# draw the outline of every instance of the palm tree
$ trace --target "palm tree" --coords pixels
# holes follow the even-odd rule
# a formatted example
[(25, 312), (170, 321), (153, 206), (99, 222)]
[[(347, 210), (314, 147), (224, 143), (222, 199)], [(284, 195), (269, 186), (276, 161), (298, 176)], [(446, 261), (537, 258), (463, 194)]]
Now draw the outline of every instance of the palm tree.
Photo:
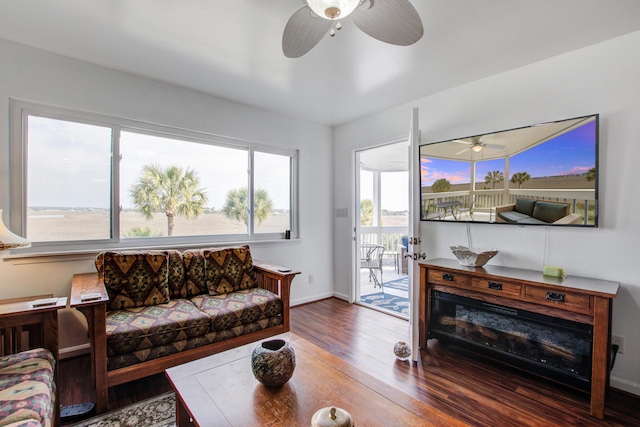
[(530, 175), (526, 172), (518, 172), (513, 174), (511, 179), (510, 181), (515, 184), (518, 184), (518, 188), (520, 188), (523, 183), (531, 179)]
[(122, 237), (125, 238), (148, 237), (161, 237), (163, 232), (152, 231), (150, 227), (134, 227), (127, 231), (122, 233)]
[(586, 177), (587, 181), (591, 181), (595, 180), (596, 176), (596, 167), (589, 169), (587, 173), (586, 172)]
[[(237, 189), (231, 189), (227, 194), (225, 204), (221, 210), (224, 215), (229, 218), (234, 220), (243, 221), (245, 225), (248, 225), (248, 216), (249, 212), (248, 201), (248, 189), (244, 187)], [(273, 203), (267, 191), (263, 189), (257, 189), (254, 193), (254, 217), (258, 220), (258, 224), (262, 224), (270, 215), (273, 209)]]
[(363, 199), (360, 204), (360, 225), (373, 225), (373, 203), (371, 199)]
[(485, 183), (488, 184), (492, 184), (493, 189), (495, 189), (496, 184), (504, 181), (504, 177), (503, 173), (497, 170), (490, 172), (488, 172), (485, 178)]
[(174, 228), (174, 219), (176, 215), (182, 215), (190, 219), (203, 213), (208, 198), (203, 188), (199, 188), (200, 179), (196, 172), (190, 169), (183, 169), (175, 165), (164, 167), (157, 165), (145, 165), (139, 179), (130, 189), (130, 196), (133, 200), (137, 211), (141, 212), (147, 219), (151, 219), (154, 212), (163, 212), (167, 215), (168, 227), (168, 236), (172, 236)]
[(432, 192), (436, 193), (449, 191), (451, 186), (450, 182), (446, 179), (442, 178), (437, 180), (432, 184), (431, 189)]

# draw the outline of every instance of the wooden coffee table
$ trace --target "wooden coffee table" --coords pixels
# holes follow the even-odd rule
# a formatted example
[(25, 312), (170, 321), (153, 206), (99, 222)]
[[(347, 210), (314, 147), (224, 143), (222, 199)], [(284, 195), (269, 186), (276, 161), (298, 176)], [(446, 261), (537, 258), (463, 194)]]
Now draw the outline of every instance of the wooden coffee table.
[(354, 419), (356, 426), (387, 426), (391, 425), (414, 426), (466, 426), (466, 424), (380, 381), (294, 334), (288, 333), (277, 337), (291, 342), (296, 354), (296, 368), (292, 378), (280, 389), (267, 389), (253, 377), (249, 357), (257, 342), (165, 370), (166, 374), (176, 393), (176, 419), (178, 427), (185, 427), (190, 425), (219, 427), (224, 426), (242, 427), (247, 426), (309, 426), (314, 413), (323, 407), (336, 406), (348, 411)]

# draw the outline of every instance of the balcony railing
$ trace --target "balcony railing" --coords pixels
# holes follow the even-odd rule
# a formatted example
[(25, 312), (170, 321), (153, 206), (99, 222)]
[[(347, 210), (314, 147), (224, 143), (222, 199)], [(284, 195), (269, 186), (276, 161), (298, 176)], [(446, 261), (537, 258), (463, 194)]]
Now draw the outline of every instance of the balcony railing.
[(396, 252), (398, 245), (402, 245), (402, 237), (408, 235), (408, 226), (361, 226), (360, 231), (360, 237), (361, 235), (360, 243), (381, 244), (385, 249), (385, 253)]
[[(478, 190), (474, 192), (475, 198), (474, 212), (484, 212), (489, 214), (490, 222), (495, 221), (493, 207), (515, 203), (516, 199), (521, 198), (570, 203), (572, 212), (582, 215), (584, 225), (595, 224), (595, 190), (591, 189), (511, 189), (507, 191), (503, 189), (494, 189), (492, 190)], [(453, 201), (459, 201), (461, 206), (467, 206), (471, 204), (472, 196), (471, 191), (462, 191), (431, 193), (423, 193), (421, 203), (421, 218), (431, 219), (439, 217), (441, 211), (436, 207), (438, 203)]]

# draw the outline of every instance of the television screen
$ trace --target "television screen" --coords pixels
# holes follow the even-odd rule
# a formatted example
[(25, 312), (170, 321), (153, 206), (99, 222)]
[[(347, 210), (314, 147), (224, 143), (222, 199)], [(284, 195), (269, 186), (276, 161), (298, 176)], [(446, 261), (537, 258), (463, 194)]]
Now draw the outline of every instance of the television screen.
[(420, 218), (424, 221), (469, 222), (526, 225), (550, 225), (598, 227), (598, 164), (599, 118), (598, 114), (586, 116), (426, 144), (420, 146), (421, 196)]

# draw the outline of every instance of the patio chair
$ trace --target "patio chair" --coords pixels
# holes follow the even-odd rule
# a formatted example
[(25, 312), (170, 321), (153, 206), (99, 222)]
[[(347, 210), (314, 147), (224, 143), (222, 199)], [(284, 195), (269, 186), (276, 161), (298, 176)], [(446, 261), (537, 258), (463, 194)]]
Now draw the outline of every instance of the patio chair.
[(473, 217), (473, 210), (475, 205), (476, 197), (474, 194), (471, 199), (471, 203), (468, 205), (457, 209), (458, 215), (459, 213), (459, 218), (461, 219), (463, 214), (465, 214), (469, 217), (470, 217), (472, 221), (476, 221)]
[[(382, 276), (383, 268), (382, 263), (384, 251), (384, 247), (382, 245), (363, 243), (361, 246), (361, 268), (369, 268), (369, 281), (374, 281), (374, 288), (377, 286), (381, 287), (383, 293), (385, 292), (382, 283)], [(380, 270), (380, 279), (378, 280), (375, 270)]]

